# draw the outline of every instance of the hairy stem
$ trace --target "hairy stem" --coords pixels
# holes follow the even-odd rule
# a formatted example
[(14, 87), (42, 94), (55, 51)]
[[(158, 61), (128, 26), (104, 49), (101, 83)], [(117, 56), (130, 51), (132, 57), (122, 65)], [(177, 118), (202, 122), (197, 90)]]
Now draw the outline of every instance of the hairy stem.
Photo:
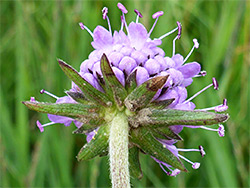
[(128, 136), (129, 130), (127, 116), (124, 114), (126, 113), (118, 112), (114, 118), (111, 122), (110, 129), (109, 145), (110, 165), (110, 174), (113, 188), (130, 188), (129, 163), (128, 158), (129, 154), (128, 147)]

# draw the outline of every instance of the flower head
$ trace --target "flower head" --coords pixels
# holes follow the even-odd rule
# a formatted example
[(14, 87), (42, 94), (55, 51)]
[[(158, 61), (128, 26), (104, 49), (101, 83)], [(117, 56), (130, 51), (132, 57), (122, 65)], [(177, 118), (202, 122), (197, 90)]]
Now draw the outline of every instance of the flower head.
[[(73, 121), (78, 128), (74, 133), (87, 134), (87, 143), (78, 155), (78, 160), (86, 160), (98, 156), (106, 155), (107, 151), (112, 119), (119, 113), (125, 115), (129, 125), (129, 150), (142, 151), (152, 157), (168, 175), (175, 176), (186, 169), (180, 160), (185, 161), (191, 164), (193, 169), (198, 169), (201, 163), (193, 162), (178, 153), (180, 152), (190, 151), (199, 151), (203, 157), (206, 153), (201, 145), (198, 149), (178, 149), (174, 144), (182, 139), (179, 134), (184, 127), (193, 128), (201, 128), (218, 132), (220, 136), (224, 136), (224, 128), (221, 124), (216, 130), (207, 127), (207, 125), (217, 124), (227, 120), (229, 115), (206, 112), (210, 109), (219, 112), (227, 110), (227, 103), (225, 99), (222, 105), (205, 109), (195, 109), (195, 104), (191, 101), (200, 94), (212, 86), (218, 91), (218, 83), (214, 77), (212, 83), (188, 99), (187, 88), (192, 83), (194, 78), (207, 75), (205, 71), (201, 71), (201, 65), (196, 62), (187, 62), (192, 52), (200, 46), (196, 38), (192, 40), (194, 44), (186, 58), (175, 52), (175, 41), (181, 38), (182, 30), (181, 23), (177, 21), (177, 27), (158, 38), (152, 38), (151, 35), (159, 18), (163, 15), (162, 11), (157, 12), (151, 17), (156, 20), (149, 31), (138, 21), (143, 15), (135, 8), (136, 21), (127, 24), (125, 16), (129, 11), (119, 2), (118, 7), (121, 11), (121, 30), (112, 32), (108, 14), (108, 10), (105, 6), (102, 11), (102, 16), (108, 23), (108, 30), (101, 26), (97, 26), (92, 33), (83, 23), (79, 24), (82, 29), (87, 31), (94, 40), (91, 44), (94, 49), (87, 58), (81, 64), (79, 72), (61, 60), (57, 60), (63, 71), (72, 81), (72, 87), (64, 97), (58, 97), (44, 90), (40, 92), (48, 94), (56, 99), (56, 103), (50, 104), (37, 102), (33, 99), (29, 102), (24, 102), (25, 105), (34, 110), (47, 113), (51, 122), (43, 126), (38, 120), (37, 125), (42, 133), (45, 126), (57, 123), (69, 126)], [(164, 38), (176, 32), (173, 42), (173, 55), (168, 57), (160, 46)], [(130, 156), (134, 159), (139, 161), (138, 156)], [(141, 171), (136, 169), (131, 172)], [(137, 178), (142, 175), (137, 173)]]

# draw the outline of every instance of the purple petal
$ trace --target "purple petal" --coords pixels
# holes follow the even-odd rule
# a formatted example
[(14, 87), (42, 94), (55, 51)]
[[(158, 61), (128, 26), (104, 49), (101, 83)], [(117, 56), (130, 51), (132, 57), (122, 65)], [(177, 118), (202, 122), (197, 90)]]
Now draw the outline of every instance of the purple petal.
[(126, 46), (124, 47), (120, 50), (120, 54), (121, 53), (125, 56), (130, 56), (130, 54), (135, 50), (133, 48), (127, 47)]
[(48, 116), (49, 120), (55, 123), (60, 123), (66, 125), (64, 126), (69, 126), (71, 124), (74, 119), (68, 117), (55, 115), (51, 114), (48, 114)]
[(139, 23), (137, 23), (131, 22), (128, 27), (129, 34), (128, 34), (131, 45), (133, 47), (137, 50), (141, 50), (139, 49), (143, 48), (144, 44), (145, 44), (148, 37), (147, 31), (143, 25)]
[(86, 73), (82, 76), (88, 83), (89, 83), (94, 87), (100, 91), (104, 91), (103, 90), (96, 79), (93, 75), (94, 74)]
[(97, 49), (103, 49), (111, 47), (113, 42), (113, 39), (109, 31), (105, 29), (105, 28), (101, 26), (97, 26), (94, 31), (93, 33), (94, 37), (94, 41), (91, 43), (94, 48)]
[(154, 58), (160, 65), (160, 71), (163, 71), (167, 69), (168, 68), (169, 68), (165, 60), (162, 56), (159, 55)]
[(135, 71), (136, 70), (137, 70), (136, 74), (136, 78), (137, 86), (141, 85), (143, 83), (148, 80), (149, 76), (148, 72), (145, 68), (141, 67), (136, 67)]
[(164, 57), (165, 55), (165, 53), (163, 49), (159, 47), (156, 47), (152, 48), (152, 49), (155, 54), (155, 56), (159, 56), (157, 55), (162, 56)]
[(137, 66), (136, 62), (133, 58), (126, 56), (120, 61), (119, 65), (119, 69), (123, 71), (124, 69), (126, 73), (128, 75), (129, 75), (133, 69)]
[(171, 68), (175, 67), (176, 63), (175, 65), (174, 59), (173, 61), (170, 57), (165, 57), (164, 59), (166, 63), (166, 68)]
[(94, 65), (92, 70), (95, 77), (96, 79), (97, 77), (97, 73), (102, 76), (101, 68), (100, 67), (100, 60), (98, 63), (97, 61)]
[(188, 63), (184, 65), (177, 69), (183, 74), (184, 78), (189, 78), (193, 77), (198, 74), (199, 74), (200, 70), (201, 72), (201, 68), (200, 64), (199, 64), (196, 62), (191, 62), (193, 63)]
[(181, 84), (181, 86), (186, 87), (192, 84), (193, 80), (192, 78), (187, 78), (186, 80), (185, 78)]
[(90, 71), (88, 70), (92, 70), (92, 68), (95, 62), (91, 59), (86, 59), (88, 60), (83, 61), (80, 67), (80, 72), (86, 73)]
[(124, 56), (122, 53), (118, 52), (112, 52), (108, 57), (109, 60), (111, 64), (117, 67), (118, 67), (119, 63)]
[(183, 64), (184, 59), (183, 56), (179, 55), (181, 54), (177, 54), (173, 56), (172, 59), (175, 63), (177, 69), (179, 67)]
[(131, 53), (131, 58), (133, 58), (137, 63), (137, 65), (142, 64), (144, 65), (145, 61), (148, 60), (148, 59), (145, 53), (143, 53), (139, 51), (136, 50)]
[(121, 70), (116, 67), (112, 67), (112, 69), (115, 75), (119, 81), (124, 87), (125, 85), (125, 79), (124, 74)]
[(155, 74), (159, 72), (161, 67), (159, 63), (155, 60), (154, 59), (150, 59), (147, 61), (146, 62), (144, 66), (148, 71), (148, 72), (150, 75)]

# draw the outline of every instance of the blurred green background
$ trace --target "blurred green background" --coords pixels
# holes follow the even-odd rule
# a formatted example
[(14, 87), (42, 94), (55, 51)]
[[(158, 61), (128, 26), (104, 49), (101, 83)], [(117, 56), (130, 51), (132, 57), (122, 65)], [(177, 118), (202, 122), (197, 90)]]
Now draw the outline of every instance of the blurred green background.
[[(27, 109), (21, 102), (35, 96), (38, 101), (55, 101), (48, 96), (38, 94), (42, 87), (58, 96), (63, 96), (65, 90), (70, 88), (71, 83), (63, 73), (57, 63), (56, 58), (61, 58), (78, 70), (81, 63), (93, 49), (90, 44), (92, 38), (87, 32), (80, 29), (77, 23), (81, 21), (92, 30), (99, 24), (107, 27), (106, 21), (102, 20), (101, 10), (106, 5), (109, 9), (109, 15), (113, 29), (120, 29), (120, 12), (116, 6), (117, 1), (0, 1), (0, 22), (1, 32), (0, 45), (1, 75), (0, 102), (1, 106), (0, 169), (1, 176), (0, 187), (110, 187), (108, 160), (106, 157), (78, 163), (75, 157), (85, 141), (85, 135), (72, 135), (71, 132), (75, 129), (74, 125), (67, 127), (59, 124), (46, 128), (44, 133), (40, 133), (35, 123), (38, 118), (43, 123), (48, 122), (47, 116)], [(190, 173), (182, 173), (175, 178), (167, 176), (151, 158), (141, 155), (141, 159), (144, 176), (142, 180), (132, 180), (134, 187), (249, 187), (249, 114), (250, 17), (250, 1), (207, 1), (199, 0), (183, 1), (122, 1), (129, 11), (126, 17), (128, 22), (135, 20), (134, 8), (139, 9), (144, 17), (140, 20), (149, 30), (153, 22), (151, 14), (162, 9), (165, 13), (160, 19), (151, 36), (157, 37), (176, 27), (176, 21), (181, 21), (183, 28), (182, 39), (177, 41), (176, 51), (184, 56), (189, 52), (193, 44), (192, 39), (197, 38), (201, 46), (193, 53), (189, 60), (201, 63), (202, 69), (207, 71), (208, 75), (203, 78), (196, 78), (193, 84), (187, 88), (190, 96), (211, 82), (211, 77), (216, 77), (220, 85), (220, 91), (208, 90), (194, 100), (198, 108), (202, 108), (220, 104), (223, 98), (228, 98), (230, 119), (225, 125), (226, 133), (225, 138), (219, 138), (217, 133), (201, 130), (184, 129), (180, 135), (185, 139), (177, 146), (187, 148), (196, 148), (202, 144), (207, 154), (203, 159), (196, 153), (187, 153), (185, 156), (192, 160), (201, 162), (201, 167), (197, 170), (193, 170), (190, 165), (184, 162)], [(175, 34), (163, 40), (162, 47), (169, 57), (172, 53), (172, 42)]]

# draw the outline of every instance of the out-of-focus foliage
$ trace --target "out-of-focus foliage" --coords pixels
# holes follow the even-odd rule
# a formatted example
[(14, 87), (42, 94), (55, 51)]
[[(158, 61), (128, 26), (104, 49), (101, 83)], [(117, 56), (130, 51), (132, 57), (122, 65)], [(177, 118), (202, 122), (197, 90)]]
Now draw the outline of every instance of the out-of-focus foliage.
[[(40, 133), (35, 124), (37, 119), (44, 123), (48, 121), (46, 115), (30, 111), (20, 102), (28, 99), (33, 95), (40, 101), (54, 101), (51, 97), (39, 94), (39, 90), (43, 88), (59, 96), (63, 96), (65, 89), (71, 88), (71, 83), (60, 69), (55, 58), (60, 58), (77, 68), (93, 49), (90, 44), (91, 38), (87, 32), (80, 29), (77, 22), (83, 21), (92, 31), (99, 24), (107, 27), (106, 21), (102, 20), (101, 10), (106, 5), (109, 9), (109, 15), (112, 25), (112, 29), (120, 29), (120, 12), (116, 6), (117, 2), (111, 1), (0, 1), (0, 61), (0, 74), (1, 78), (0, 93), (1, 118), (0, 157), (0, 187), (7, 187), (105, 187), (110, 186), (108, 161), (106, 157), (78, 163), (75, 157), (81, 147), (86, 141), (85, 136), (70, 134), (75, 128), (72, 124), (69, 128), (59, 124), (46, 128), (44, 133)], [(165, 13), (160, 19), (151, 36), (157, 37), (176, 27), (176, 21), (181, 21), (183, 28), (182, 39), (177, 41), (177, 52), (187, 55), (193, 44), (192, 39), (197, 38), (200, 43), (200, 48), (193, 53), (189, 60), (201, 63), (203, 68), (209, 74), (203, 78), (196, 78), (189, 88), (189, 96), (209, 84), (213, 75), (218, 79), (220, 86), (220, 91), (209, 90), (194, 100), (198, 108), (202, 108), (220, 104), (223, 98), (228, 98), (230, 119), (225, 126), (226, 130), (226, 136), (220, 139), (216, 133), (200, 130), (191, 130), (187, 128), (180, 134), (185, 140), (185, 145), (178, 145), (185, 148), (193, 148), (203, 145), (207, 154), (202, 160), (198, 154), (189, 153), (186, 156), (194, 161), (202, 162), (200, 169), (196, 170), (189, 168), (190, 173), (182, 173), (175, 178), (167, 176), (150, 157), (141, 156), (144, 175), (142, 181), (132, 180), (133, 186), (138, 187), (249, 187), (249, 101), (250, 29), (250, 3), (245, 1), (205, 1), (201, 0), (183, 1), (176, 1), (129, 1), (123, 2), (129, 11), (126, 17), (127, 21), (135, 20), (134, 8), (139, 9), (144, 17), (140, 20), (149, 30), (153, 22), (151, 14), (162, 9)], [(168, 56), (172, 53), (173, 35), (163, 40), (162, 46)]]

